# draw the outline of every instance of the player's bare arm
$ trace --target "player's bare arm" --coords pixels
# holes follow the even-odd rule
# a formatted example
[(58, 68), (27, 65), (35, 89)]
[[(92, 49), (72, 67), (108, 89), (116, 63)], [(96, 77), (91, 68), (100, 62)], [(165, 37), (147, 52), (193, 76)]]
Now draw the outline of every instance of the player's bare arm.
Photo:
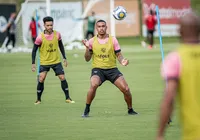
[(84, 54), (85, 59), (87, 62), (91, 60), (92, 54), (92, 53), (89, 48), (89, 44), (88, 40), (84, 39), (86, 40), (82, 40), (83, 45), (86, 47), (85, 56)]
[(178, 80), (176, 79), (168, 79), (167, 83), (167, 87), (165, 89), (165, 94), (161, 104), (160, 115), (159, 129), (158, 130), (157, 140), (162, 140), (163, 138), (164, 132), (166, 125), (168, 122), (173, 110), (173, 105), (177, 90), (178, 86)]
[(60, 40), (58, 41), (59, 45), (60, 51), (63, 57), (63, 64), (66, 68), (68, 64), (67, 61), (65, 53), (64, 46), (62, 42), (62, 40)]
[(119, 53), (116, 53), (116, 55), (120, 64), (124, 66), (127, 66), (129, 64), (129, 60), (128, 60), (125, 58), (123, 56), (121, 52), (117, 52)]

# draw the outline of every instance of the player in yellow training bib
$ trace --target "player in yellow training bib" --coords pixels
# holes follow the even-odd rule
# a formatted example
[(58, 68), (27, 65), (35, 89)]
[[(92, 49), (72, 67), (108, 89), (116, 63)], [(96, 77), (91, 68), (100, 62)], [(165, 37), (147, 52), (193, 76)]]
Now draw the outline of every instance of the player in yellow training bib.
[(86, 48), (85, 55), (85, 60), (89, 62), (92, 58), (92, 70), (90, 82), (90, 87), (87, 96), (86, 105), (85, 110), (82, 116), (83, 117), (88, 117), (90, 110), (90, 106), (95, 96), (97, 88), (105, 81), (108, 80), (120, 89), (120, 90), (124, 95), (125, 100), (127, 104), (128, 110), (128, 114), (133, 115), (137, 114), (138, 113), (134, 111), (132, 107), (132, 96), (129, 87), (122, 74), (117, 68), (116, 59), (118, 59), (119, 63), (124, 66), (128, 65), (129, 61), (123, 57), (119, 44), (116, 38), (106, 33), (107, 27), (106, 23), (104, 20), (100, 20), (96, 22), (96, 27), (98, 34), (94, 37), (89, 40), (90, 41), (84, 40), (82, 41)]
[(165, 90), (165, 94), (161, 105), (159, 129), (158, 128), (157, 140), (164, 140), (163, 136), (166, 125), (171, 114), (173, 109), (173, 105), (176, 95), (178, 98), (178, 103), (180, 106), (180, 115), (182, 130), (182, 140), (200, 140), (200, 37), (200, 16), (193, 12), (190, 12), (180, 19), (180, 30), (181, 40), (183, 44), (175, 51), (170, 53), (166, 58), (162, 67), (162, 74), (164, 78), (166, 78), (167, 82)]
[(32, 53), (32, 69), (33, 73), (36, 69), (35, 60), (37, 50), (39, 47), (40, 62), (39, 73), (40, 71), (39, 78), (39, 79), (37, 87), (37, 99), (35, 103), (36, 104), (40, 104), (41, 102), (41, 98), (44, 88), (44, 82), (47, 75), (47, 73), (50, 69), (51, 67), (54, 71), (56, 76), (58, 76), (61, 82), (61, 87), (65, 94), (67, 104), (68, 103), (74, 103), (74, 101), (72, 101), (69, 95), (68, 83), (67, 82), (65, 78), (64, 70), (61, 63), (60, 52), (62, 53), (63, 58), (64, 66), (67, 67), (67, 61), (66, 59), (64, 47), (62, 42), (60, 33), (53, 30), (53, 18), (51, 17), (45, 17), (43, 20), (45, 29), (44, 32), (37, 36), (36, 41), (35, 41)]

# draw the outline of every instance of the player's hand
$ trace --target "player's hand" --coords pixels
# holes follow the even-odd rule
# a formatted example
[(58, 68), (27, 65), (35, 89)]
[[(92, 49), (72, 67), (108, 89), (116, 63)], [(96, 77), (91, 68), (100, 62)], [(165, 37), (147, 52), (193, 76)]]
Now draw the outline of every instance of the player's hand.
[(129, 64), (129, 60), (124, 58), (121, 62), (121, 63), (123, 66), (127, 66)]
[(32, 64), (32, 72), (35, 72), (36, 70), (36, 65), (34, 64)]
[(87, 39), (83, 39), (85, 40), (82, 40), (83, 45), (88, 49), (89, 49), (89, 41)]
[(63, 59), (63, 64), (66, 68), (68, 65), (67, 60), (65, 59)]

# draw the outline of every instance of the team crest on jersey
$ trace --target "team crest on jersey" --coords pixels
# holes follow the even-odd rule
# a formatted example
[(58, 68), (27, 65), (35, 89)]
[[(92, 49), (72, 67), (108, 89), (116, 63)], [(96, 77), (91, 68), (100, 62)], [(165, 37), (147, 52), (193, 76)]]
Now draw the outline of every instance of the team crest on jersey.
[(49, 46), (51, 48), (54, 46), (52, 45), (54, 44), (50, 43)]
[(102, 48), (101, 50), (104, 54), (106, 52), (106, 48)]

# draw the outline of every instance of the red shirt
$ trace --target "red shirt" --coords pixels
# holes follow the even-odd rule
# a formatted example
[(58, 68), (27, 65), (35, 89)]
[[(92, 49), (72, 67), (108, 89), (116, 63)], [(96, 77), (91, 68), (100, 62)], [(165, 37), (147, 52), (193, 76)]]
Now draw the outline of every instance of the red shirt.
[(157, 23), (156, 16), (152, 15), (150, 15), (146, 17), (145, 22), (148, 30), (154, 30)]
[[(36, 38), (37, 37), (36, 26), (36, 22), (35, 21), (31, 21), (31, 24), (30, 22), (29, 29), (30, 27), (32, 37)], [(38, 22), (38, 27), (40, 27), (39, 23)]]

